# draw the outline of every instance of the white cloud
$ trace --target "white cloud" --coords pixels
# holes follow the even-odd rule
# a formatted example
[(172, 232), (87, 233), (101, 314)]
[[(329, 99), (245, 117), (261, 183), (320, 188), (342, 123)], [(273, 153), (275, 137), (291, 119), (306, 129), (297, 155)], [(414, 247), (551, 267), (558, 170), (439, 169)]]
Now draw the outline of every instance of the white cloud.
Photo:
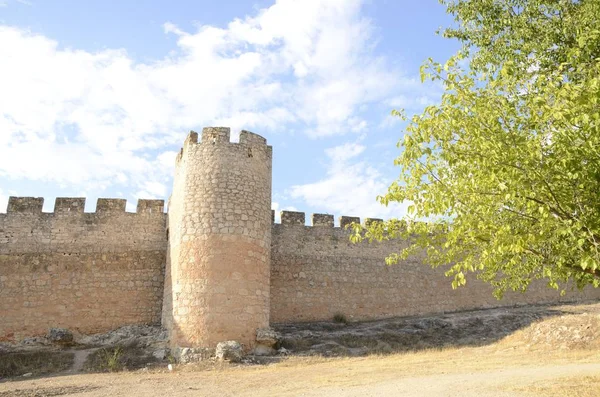
[(406, 213), (406, 204), (394, 204), (387, 207), (383, 206), (376, 201), (376, 196), (384, 194), (387, 190), (387, 186), (390, 181), (386, 181), (379, 171), (365, 161), (357, 159), (367, 147), (356, 143), (347, 143), (325, 150), (329, 160), (328, 169), (325, 178), (313, 183), (292, 186), (288, 193), (290, 197), (303, 200), (313, 207), (328, 211), (337, 215), (368, 217), (379, 217), (387, 219), (393, 217), (400, 217)]
[(94, 194), (118, 185), (148, 196), (166, 194), (165, 184), (171, 176), (174, 153), (181, 144), (187, 130), (204, 125), (230, 125), (235, 130), (243, 128), (264, 131), (287, 130), (290, 124), (298, 123), (310, 137), (363, 132), (369, 125), (360, 114), (370, 102), (388, 103), (406, 81), (380, 57), (374, 55), (371, 22), (360, 14), (361, 0), (278, 0), (275, 4), (253, 16), (233, 20), (225, 29), (204, 25), (191, 34), (171, 23), (164, 24), (164, 32), (177, 35), (177, 49), (163, 59), (145, 63), (135, 62), (124, 49), (108, 49), (96, 52), (61, 47), (59, 42), (15, 27), (0, 26), (0, 177), (50, 182), (78, 188)]
[(389, 103), (393, 108), (398, 109), (402, 108), (411, 110), (416, 108), (420, 108), (437, 103), (437, 100), (431, 96), (426, 95), (422, 95), (410, 97), (405, 95), (399, 95), (390, 99)]
[(8, 196), (4, 194), (3, 190), (1, 188), (0, 191), (0, 213), (5, 213), (7, 208), (8, 202)]
[[(34, 4), (30, 1), (26, 0), (15, 0), (15, 2), (20, 4), (28, 6), (32, 6)], [(11, 0), (1, 0), (0, 3), (0, 7), (6, 7), (10, 4)]]
[(298, 211), (297, 207), (291, 206), (286, 206), (282, 208), (281, 208), (279, 203), (277, 202), (272, 202), (271, 207), (271, 209), (275, 211), (275, 223), (281, 223), (281, 211)]
[(142, 186), (143, 190), (137, 192), (136, 197), (138, 198), (145, 199), (162, 198), (168, 196), (168, 187), (164, 184), (159, 182), (153, 181), (145, 181)]

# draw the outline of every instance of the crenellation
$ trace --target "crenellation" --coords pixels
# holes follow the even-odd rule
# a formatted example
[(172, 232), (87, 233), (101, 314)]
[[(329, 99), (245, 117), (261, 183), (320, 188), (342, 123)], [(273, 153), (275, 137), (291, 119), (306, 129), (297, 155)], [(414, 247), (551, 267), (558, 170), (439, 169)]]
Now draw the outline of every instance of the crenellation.
[[(502, 303), (494, 300), (490, 286), (473, 277), (466, 288), (454, 290), (442, 271), (427, 266), (422, 252), (394, 266), (386, 266), (385, 256), (408, 247), (408, 241), (400, 240), (353, 244), (348, 240), (352, 232), (345, 227), (352, 223), (360, 224), (361, 218), (346, 216), (339, 217), (340, 227), (334, 227), (334, 214), (311, 214), (311, 226), (305, 226), (305, 212), (281, 211), (281, 224), (275, 224), (275, 211), (271, 209), (272, 148), (262, 136), (242, 130), (238, 144), (230, 142), (230, 128), (210, 127), (203, 129), (200, 144), (195, 131), (189, 133), (177, 158), (172, 194), (169, 198), (167, 215), (164, 200), (138, 200), (136, 213), (126, 212), (126, 199), (98, 199), (96, 212), (84, 213), (85, 198), (56, 198), (53, 214), (42, 212), (43, 198), (10, 197), (6, 214), (0, 213), (0, 340), (17, 340), (46, 333), (49, 327), (69, 328), (82, 333), (104, 332), (128, 324), (161, 324), (168, 331), (172, 347), (213, 347), (222, 340), (237, 340), (250, 349), (256, 344), (256, 330), (275, 322), (316, 321), (329, 320), (338, 312), (353, 320), (362, 320), (517, 304), (558, 302), (600, 298), (600, 289), (572, 290), (564, 298), (535, 280), (527, 294), (507, 294)], [(376, 218), (363, 218), (367, 227), (383, 220)]]
[(264, 146), (267, 144), (267, 140), (263, 137), (250, 131), (242, 130), (240, 133), (239, 139), (239, 143), (242, 144), (252, 146)]
[(57, 215), (83, 214), (85, 206), (86, 200), (85, 198), (76, 198), (58, 197), (55, 199), (54, 212)]
[(120, 199), (112, 198), (114, 199), (104, 198), (100, 198), (97, 200), (96, 213), (101, 214), (111, 214), (126, 213), (126, 203), (127, 203), (126, 199)]
[(41, 214), (43, 206), (44, 200), (42, 197), (20, 197), (10, 196), (8, 202), (7, 210), (7, 214)]
[(281, 224), (284, 225), (300, 225), (304, 226), (305, 224), (305, 213), (303, 212), (291, 211), (281, 211)]
[(184, 148), (190, 145), (199, 143), (198, 142), (198, 133), (192, 130), (191, 130), (186, 138), (184, 142)]
[(314, 213), (316, 214), (312, 214), (312, 226), (317, 227), (334, 227), (334, 216), (329, 214), (322, 214)]
[(201, 143), (204, 144), (224, 144), (222, 143), (229, 144), (230, 142), (230, 127), (205, 127), (202, 131)]
[(345, 216), (341, 216), (339, 219), (341, 228), (345, 228), (346, 226), (351, 224), (353, 223), (360, 224), (360, 217)]
[(158, 213), (163, 214), (164, 212), (164, 200), (139, 199), (137, 206), (137, 214), (147, 214), (154, 213), (154, 214)]
[[(48, 327), (70, 328), (85, 333), (105, 332), (120, 326), (130, 324), (158, 323), (160, 319), (166, 253), (165, 214), (142, 216), (125, 212), (125, 200), (104, 199), (100, 201), (96, 212), (84, 213), (85, 199), (60, 197), (55, 200), (53, 213), (41, 213), (42, 199), (36, 200), (37, 213), (32, 216), (0, 216), (0, 319), (0, 340), (19, 340), (24, 337), (47, 333)], [(147, 207), (160, 207), (160, 201), (147, 200)], [(106, 216), (104, 211), (118, 209)]]
[(365, 221), (365, 226), (368, 227), (374, 224), (378, 223), (382, 223), (383, 221), (383, 219), (377, 218), (366, 218)]

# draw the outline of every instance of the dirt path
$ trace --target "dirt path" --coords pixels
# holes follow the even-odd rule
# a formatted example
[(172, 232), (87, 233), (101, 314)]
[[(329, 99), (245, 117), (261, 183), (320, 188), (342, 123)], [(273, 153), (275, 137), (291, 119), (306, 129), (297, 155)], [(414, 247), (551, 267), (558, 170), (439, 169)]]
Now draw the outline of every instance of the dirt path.
[(71, 367), (67, 370), (57, 375), (63, 375), (76, 374), (82, 372), (85, 363), (89, 355), (95, 352), (99, 348), (91, 348), (93, 349), (77, 350), (70, 350), (66, 352), (73, 353), (73, 363)]
[[(298, 366), (248, 367), (206, 371), (181, 371), (154, 373), (84, 374), (16, 381), (0, 384), (0, 396), (26, 397), (75, 395), (80, 396), (175, 396), (307, 396), (344, 397), (396, 396), (409, 397), (432, 396), (496, 397), (511, 396), (532, 396), (516, 390), (532, 384), (567, 377), (600, 374), (600, 363), (587, 362), (538, 366), (521, 366), (517, 363), (514, 367), (481, 371), (462, 371), (449, 367), (447, 371), (443, 362), (435, 364), (434, 373), (422, 376), (411, 375), (400, 365), (396, 366), (387, 358), (372, 357), (367, 359), (336, 361)], [(377, 368), (369, 367), (370, 362)]]
[(309, 392), (302, 395), (308, 397), (314, 396), (327, 397), (331, 396), (348, 397), (364, 397), (387, 396), (410, 397), (431, 396), (448, 397), (452, 396), (471, 397), (479, 397), (532, 396), (515, 390), (535, 383), (566, 377), (575, 376), (596, 375), (600, 373), (600, 364), (572, 364), (529, 368), (513, 368), (482, 373), (467, 373), (405, 378), (391, 381), (382, 382), (373, 385), (343, 388), (335, 387), (322, 389)]

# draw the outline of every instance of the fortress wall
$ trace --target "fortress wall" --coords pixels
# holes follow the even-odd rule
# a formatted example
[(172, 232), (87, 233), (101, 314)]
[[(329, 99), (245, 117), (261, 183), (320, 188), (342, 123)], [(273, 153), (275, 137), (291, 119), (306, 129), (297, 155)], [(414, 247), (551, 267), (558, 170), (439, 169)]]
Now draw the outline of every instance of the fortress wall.
[[(335, 313), (340, 313), (353, 320), (368, 320), (396, 316), (425, 314), (532, 303), (544, 303), (593, 299), (600, 299), (600, 290), (589, 288), (574, 291), (561, 298), (558, 291), (547, 288), (544, 282), (533, 283), (527, 293), (507, 293), (503, 300), (499, 301), (492, 296), (492, 287), (475, 279), (474, 275), (468, 276), (467, 285), (456, 290), (451, 289), (451, 278), (445, 277), (441, 268), (435, 269), (421, 263), (423, 258), (413, 258), (393, 266), (387, 266), (383, 260), (390, 252), (399, 252), (407, 242), (395, 241), (353, 244), (348, 241), (349, 232), (340, 227), (333, 227), (333, 215), (313, 215), (313, 226), (304, 226), (304, 214), (283, 211), (281, 224), (274, 224), (272, 232), (271, 303), (271, 323), (331, 320)], [(359, 218), (342, 217), (340, 224), (344, 225)]]
[(27, 336), (43, 334), (51, 327), (62, 327), (88, 334), (110, 330), (126, 324), (160, 323), (166, 244), (164, 204), (162, 200), (139, 200), (137, 213), (125, 213), (126, 200), (99, 198), (96, 213), (84, 213), (85, 198), (57, 198), (54, 213), (42, 213), (43, 199), (10, 197), (7, 214), (0, 214), (0, 340), (20, 339)]

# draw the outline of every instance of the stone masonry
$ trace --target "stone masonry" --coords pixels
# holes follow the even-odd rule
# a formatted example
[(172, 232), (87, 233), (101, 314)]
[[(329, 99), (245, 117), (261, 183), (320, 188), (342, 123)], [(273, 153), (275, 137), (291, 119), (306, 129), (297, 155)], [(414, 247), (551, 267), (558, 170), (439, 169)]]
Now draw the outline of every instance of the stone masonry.
[(365, 320), (522, 304), (599, 299), (600, 290), (587, 287), (582, 292), (574, 288), (563, 297), (540, 281), (532, 284), (526, 294), (508, 294), (501, 302), (493, 299), (490, 286), (470, 278), (466, 286), (453, 291), (443, 269), (432, 269), (418, 256), (394, 266), (385, 266), (384, 257), (405, 247), (406, 241), (351, 244), (344, 226), (361, 219), (342, 215), (336, 226), (332, 214), (313, 214), (308, 227), (304, 212), (282, 211), (280, 224), (275, 224), (271, 204), (272, 149), (261, 136), (243, 130), (238, 143), (230, 142), (229, 128), (204, 128), (200, 142), (197, 133), (191, 131), (176, 161), (174, 185), (166, 215), (163, 200), (139, 200), (136, 213), (127, 213), (123, 199), (99, 199), (94, 213), (84, 213), (85, 198), (57, 198), (53, 213), (42, 213), (43, 198), (10, 197), (6, 214), (0, 212), (0, 341), (13, 341), (46, 333), (49, 328), (65, 328), (85, 334), (97, 333), (132, 324), (162, 324), (169, 332), (172, 346), (182, 348), (214, 348), (220, 341), (233, 340), (241, 342), (247, 350), (255, 345), (256, 331), (272, 323), (329, 320), (338, 312), (353, 320)]
[(271, 239), (271, 172), (272, 150), (263, 137), (242, 130), (238, 144), (230, 143), (229, 128), (204, 128), (201, 143), (194, 131), (189, 135), (177, 160), (173, 192), (169, 205), (169, 263), (166, 270), (170, 276), (165, 295), (163, 317), (171, 336), (171, 344), (182, 347), (215, 346), (218, 342), (233, 339), (253, 348), (257, 329), (269, 326), (270, 243)]

